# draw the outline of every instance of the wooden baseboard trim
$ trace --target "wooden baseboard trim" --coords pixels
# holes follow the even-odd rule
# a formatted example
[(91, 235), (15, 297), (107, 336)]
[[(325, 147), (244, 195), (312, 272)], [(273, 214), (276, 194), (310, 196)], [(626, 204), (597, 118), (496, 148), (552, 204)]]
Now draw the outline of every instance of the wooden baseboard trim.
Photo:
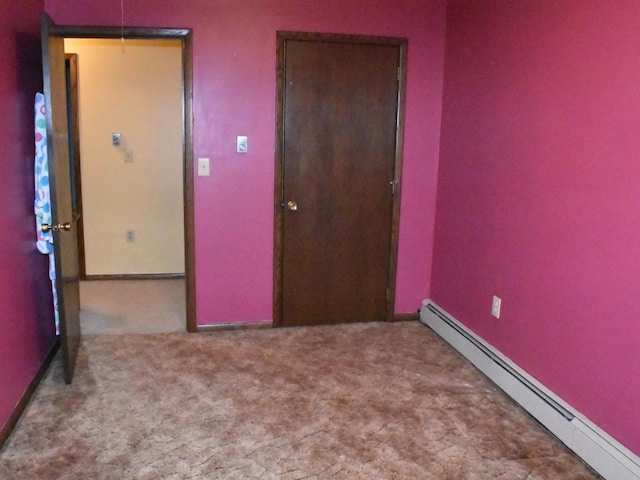
[(233, 330), (258, 329), (269, 329), (273, 327), (273, 322), (269, 321), (264, 322), (242, 323), (224, 323), (218, 324), (198, 325), (197, 327), (196, 332), (200, 333), (205, 332), (211, 332)]
[[(256, 329), (262, 329), (273, 328), (274, 326), (273, 322), (269, 321), (264, 321), (266, 322), (229, 323), (197, 325), (196, 330), (197, 333), (231, 330)], [(419, 321), (419, 317), (418, 313), (413, 313), (395, 314), (391, 321), (394, 322)]]
[(59, 336), (52, 346), (42, 365), (29, 385), (22, 397), (9, 417), (7, 422), (4, 427), (0, 430), (0, 449), (3, 447), (30, 401), (42, 379), (52, 362), (54, 357), (58, 350), (60, 345)]
[(175, 279), (185, 279), (185, 273), (166, 273), (164, 274), (126, 274), (104, 275), (86, 275), (81, 279), (85, 281), (97, 281), (120, 280), (152, 280)]
[(418, 321), (419, 319), (419, 314), (420, 313), (416, 312), (415, 313), (411, 313), (395, 314), (392, 321), (394, 322), (413, 321)]

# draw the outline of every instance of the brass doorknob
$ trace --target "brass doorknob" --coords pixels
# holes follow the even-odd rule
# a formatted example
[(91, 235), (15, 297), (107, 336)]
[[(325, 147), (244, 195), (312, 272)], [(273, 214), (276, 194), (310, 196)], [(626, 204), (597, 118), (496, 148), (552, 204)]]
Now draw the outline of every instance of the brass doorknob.
[(297, 202), (292, 200), (291, 200), (287, 202), (287, 208), (291, 211), (297, 211), (298, 207)]
[(71, 230), (71, 226), (70, 222), (65, 222), (64, 224), (50, 225), (46, 223), (43, 223), (41, 228), (42, 232), (57, 231), (69, 231)]

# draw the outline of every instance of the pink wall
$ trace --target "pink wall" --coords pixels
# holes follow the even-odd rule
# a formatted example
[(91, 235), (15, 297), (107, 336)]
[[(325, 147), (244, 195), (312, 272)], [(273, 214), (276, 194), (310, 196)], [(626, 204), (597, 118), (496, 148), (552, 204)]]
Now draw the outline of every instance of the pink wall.
[[(640, 336), (640, 303), (636, 300), (640, 271), (634, 261), (640, 257), (640, 162), (640, 137), (633, 128), (640, 123), (640, 49), (636, 25), (640, 17), (640, 6), (634, 0), (620, 0), (613, 9), (603, 1), (499, 0), (488, 2), (453, 0), (448, 8), (444, 102), (435, 243), (433, 237), (435, 180), (438, 168), (444, 27), (444, 1), (403, 0), (340, 1), (282, 0), (193, 1), (151, 0), (125, 3), (128, 25), (189, 27), (194, 29), (195, 155), (212, 157), (212, 177), (196, 179), (196, 208), (198, 317), (200, 324), (271, 319), (272, 268), (275, 63), (275, 30), (298, 30), (403, 36), (410, 39), (404, 181), (396, 311), (413, 311), (430, 290), (433, 299), (635, 452), (640, 454), (640, 420), (634, 409), (640, 398), (640, 354), (635, 342)], [(0, 154), (6, 172), (0, 179), (2, 217), (18, 227), (0, 252), (0, 303), (2, 307), (0, 349), (0, 425), (32, 377), (51, 341), (50, 318), (31, 297), (45, 298), (44, 259), (32, 251), (28, 158), (31, 153), (25, 106), (35, 76), (21, 77), (36, 59), (19, 55), (26, 40), (16, 41), (15, 30), (35, 32), (41, 0), (2, 5), (3, 32), (1, 54), (5, 68), (0, 70), (0, 106), (3, 118), (19, 119), (8, 128), (13, 141)], [(61, 24), (118, 25), (118, 2), (88, 1), (72, 5), (62, 0), (45, 0), (45, 9)], [(237, 134), (249, 134), (250, 154), (239, 157), (232, 152)], [(502, 319), (496, 320), (488, 314), (493, 293), (503, 297)]]
[(42, 364), (55, 339), (47, 258), (35, 251), (35, 219), (33, 213), (33, 160), (34, 156), (33, 103), (35, 92), (42, 89), (40, 49), (39, 20), (43, 5), (43, 0), (26, 0), (19, 2), (1, 2), (0, 7), (0, 114), (3, 127), (3, 141), (0, 150), (0, 214), (5, 228), (0, 256), (0, 430), (5, 426), (10, 415)]
[[(448, 13), (440, 170), (431, 295), (434, 300), (629, 448), (640, 455), (640, 417), (636, 411), (640, 398), (640, 295), (640, 40), (640, 3), (634, 0), (616, 2), (571, 0), (500, 0), (490, 2), (452, 1)], [(492, 294), (502, 297), (502, 317), (498, 320), (490, 316)]]
[[(197, 316), (200, 323), (272, 320), (275, 77), (276, 30), (293, 30), (409, 37), (410, 43), (404, 169), (396, 312), (415, 312), (429, 291), (441, 105), (445, 0), (380, 0), (356, 1), (334, 0), (214, 0), (148, 0), (144, 2), (125, 2), (126, 24), (141, 26), (189, 27), (194, 30), (194, 137), (196, 157), (211, 157), (211, 174), (210, 178), (195, 177), (196, 262)], [(62, 0), (45, 0), (45, 8), (58, 24), (116, 25), (120, 23), (119, 2), (96, 0), (72, 3)], [(249, 135), (249, 155), (235, 155), (235, 135)]]

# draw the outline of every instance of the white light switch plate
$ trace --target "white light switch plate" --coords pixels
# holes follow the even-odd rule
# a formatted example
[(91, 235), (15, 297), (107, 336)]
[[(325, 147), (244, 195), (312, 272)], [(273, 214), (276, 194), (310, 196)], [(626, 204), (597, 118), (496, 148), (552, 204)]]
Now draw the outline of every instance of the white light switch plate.
[(210, 174), (210, 159), (208, 158), (198, 158), (198, 176), (209, 176)]
[(239, 153), (247, 153), (248, 151), (248, 137), (246, 136), (237, 136), (236, 152)]

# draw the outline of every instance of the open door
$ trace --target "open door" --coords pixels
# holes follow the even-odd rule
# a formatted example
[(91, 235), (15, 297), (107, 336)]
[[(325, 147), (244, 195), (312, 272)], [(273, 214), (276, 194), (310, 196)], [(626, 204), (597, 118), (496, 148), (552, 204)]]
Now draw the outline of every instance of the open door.
[(75, 232), (78, 218), (74, 218), (69, 155), (64, 39), (53, 32), (55, 25), (49, 16), (44, 12), (41, 23), (44, 92), (46, 109), (48, 163), (51, 198), (52, 218), (52, 225), (48, 226), (53, 232), (57, 291), (61, 341), (65, 378), (67, 384), (71, 384), (80, 340), (79, 302), (79, 274), (77, 244)]

